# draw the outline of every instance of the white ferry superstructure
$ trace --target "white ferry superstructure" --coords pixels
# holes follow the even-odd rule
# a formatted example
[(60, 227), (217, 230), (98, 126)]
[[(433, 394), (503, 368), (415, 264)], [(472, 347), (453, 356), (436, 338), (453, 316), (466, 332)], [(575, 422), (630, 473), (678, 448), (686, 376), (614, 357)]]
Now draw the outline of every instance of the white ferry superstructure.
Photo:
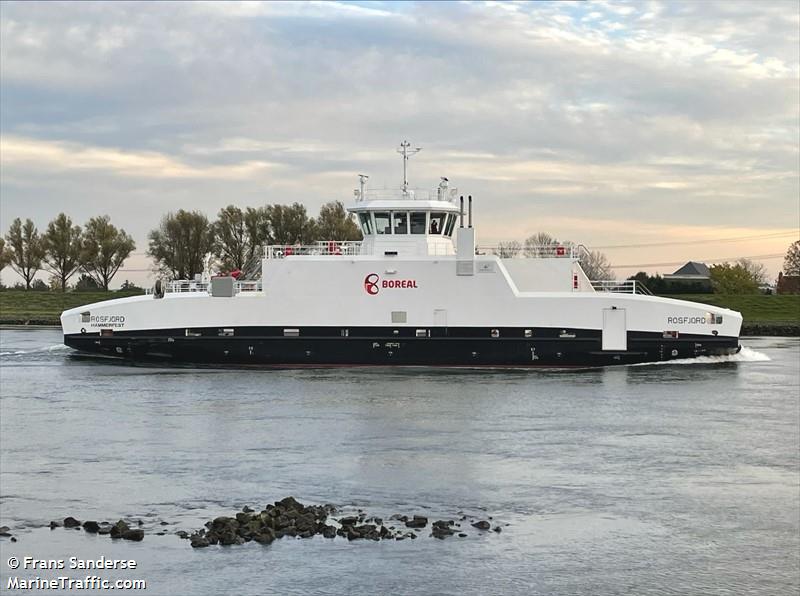
[(391, 366), (590, 367), (737, 353), (742, 318), (739, 313), (718, 307), (649, 295), (635, 282), (592, 282), (580, 267), (585, 248), (566, 244), (528, 248), (526, 258), (506, 258), (477, 251), (471, 199), (458, 195), (445, 178), (434, 192), (410, 190), (404, 174), (404, 186), (396, 192), (366, 190), (364, 180), (349, 211), (357, 217), (364, 238), (360, 242), (328, 241), (302, 246), (266, 246), (259, 281), (207, 275), (195, 280), (160, 282), (146, 295), (109, 300), (67, 310), (61, 316), (65, 344), (82, 352), (138, 361), (224, 366), (305, 367), (386, 365)]

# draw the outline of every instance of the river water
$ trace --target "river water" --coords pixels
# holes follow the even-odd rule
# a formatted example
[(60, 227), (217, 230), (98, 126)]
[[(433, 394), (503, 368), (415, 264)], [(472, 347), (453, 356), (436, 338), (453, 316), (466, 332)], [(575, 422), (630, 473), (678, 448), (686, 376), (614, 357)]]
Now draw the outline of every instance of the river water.
[[(451, 371), (420, 369), (358, 369), (270, 371), (140, 367), (71, 357), (57, 330), (3, 330), (0, 339), (0, 525), (9, 525), (18, 542), (0, 537), (0, 590), (6, 591), (9, 578), (85, 577), (86, 571), (9, 570), (8, 557), (50, 559), (89, 558), (135, 559), (136, 570), (91, 571), (105, 579), (145, 579), (149, 594), (798, 594), (800, 577), (800, 341), (786, 338), (746, 338), (744, 351), (735, 357), (582, 371)], [(400, 513), (455, 519), (460, 511), (501, 524), (502, 533), (469, 531), (467, 538), (367, 541), (285, 538), (270, 544), (193, 549), (172, 532), (200, 528), (205, 521), (248, 505), (258, 509), (289, 494), (306, 503), (330, 503), (383, 516)], [(81, 531), (45, 528), (50, 521), (70, 515), (85, 520), (142, 519), (146, 535), (142, 542), (115, 541)]]

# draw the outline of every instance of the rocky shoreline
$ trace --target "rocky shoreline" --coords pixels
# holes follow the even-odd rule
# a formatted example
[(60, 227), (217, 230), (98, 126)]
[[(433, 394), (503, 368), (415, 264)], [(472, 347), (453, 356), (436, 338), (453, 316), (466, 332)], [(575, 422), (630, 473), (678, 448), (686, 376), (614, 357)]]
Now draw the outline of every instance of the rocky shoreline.
[[(205, 527), (192, 532), (179, 530), (173, 534), (187, 541), (194, 549), (216, 545), (225, 546), (240, 545), (253, 541), (266, 545), (285, 537), (301, 539), (321, 536), (328, 539), (365, 540), (377, 541), (388, 540), (400, 541), (408, 539), (413, 540), (425, 536), (424, 530), (430, 529), (429, 537), (442, 540), (454, 536), (465, 539), (471, 533), (501, 533), (504, 524), (496, 523), (490, 515), (485, 520), (459, 511), (454, 519), (429, 520), (428, 516), (395, 514), (385, 519), (369, 515), (360, 509), (353, 513), (343, 514), (333, 505), (305, 505), (290, 496), (265, 506), (260, 512), (246, 506), (229, 516), (219, 516), (205, 523)], [(139, 542), (146, 538), (142, 520), (130, 522), (121, 519), (114, 523), (106, 521), (81, 520), (70, 516), (60, 521), (50, 521), (49, 528), (54, 531), (59, 528), (81, 530), (90, 534), (107, 535), (111, 538)], [(0, 536), (10, 537), (12, 542), (17, 540), (4, 525), (0, 530)], [(170, 522), (160, 521), (161, 530), (153, 533), (163, 537)]]

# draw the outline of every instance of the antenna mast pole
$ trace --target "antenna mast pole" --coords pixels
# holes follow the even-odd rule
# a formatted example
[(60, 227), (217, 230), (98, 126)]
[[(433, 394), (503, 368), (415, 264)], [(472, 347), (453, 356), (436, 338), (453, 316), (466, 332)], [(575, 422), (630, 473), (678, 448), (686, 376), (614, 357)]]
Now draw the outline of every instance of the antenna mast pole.
[(401, 144), (397, 152), (403, 156), (403, 193), (406, 194), (408, 190), (407, 171), (407, 163), (409, 158), (419, 152), (423, 148), (419, 147), (410, 150), (411, 144), (405, 139)]

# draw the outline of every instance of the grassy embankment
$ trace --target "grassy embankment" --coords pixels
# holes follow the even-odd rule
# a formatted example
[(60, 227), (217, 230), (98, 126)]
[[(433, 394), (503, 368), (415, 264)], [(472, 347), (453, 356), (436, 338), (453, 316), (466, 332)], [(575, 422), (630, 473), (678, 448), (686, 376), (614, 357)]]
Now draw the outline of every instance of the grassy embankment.
[[(741, 312), (744, 318), (744, 334), (800, 335), (800, 295), (734, 295), (698, 294), (696, 295), (676, 295), (667, 297), (710, 304), (727, 308)], [(60, 313), (66, 309), (94, 302), (134, 295), (139, 292), (30, 292), (10, 290), (0, 292), (0, 324), (9, 325), (58, 325)]]
[(743, 316), (743, 335), (800, 335), (800, 295), (732, 295), (710, 294), (694, 294), (690, 295), (671, 295), (666, 297), (703, 303), (726, 308), (740, 312)]
[(138, 291), (98, 292), (65, 292), (8, 290), (0, 292), (0, 325), (60, 325), (59, 317), (62, 311), (72, 308), (95, 302), (140, 294)]

